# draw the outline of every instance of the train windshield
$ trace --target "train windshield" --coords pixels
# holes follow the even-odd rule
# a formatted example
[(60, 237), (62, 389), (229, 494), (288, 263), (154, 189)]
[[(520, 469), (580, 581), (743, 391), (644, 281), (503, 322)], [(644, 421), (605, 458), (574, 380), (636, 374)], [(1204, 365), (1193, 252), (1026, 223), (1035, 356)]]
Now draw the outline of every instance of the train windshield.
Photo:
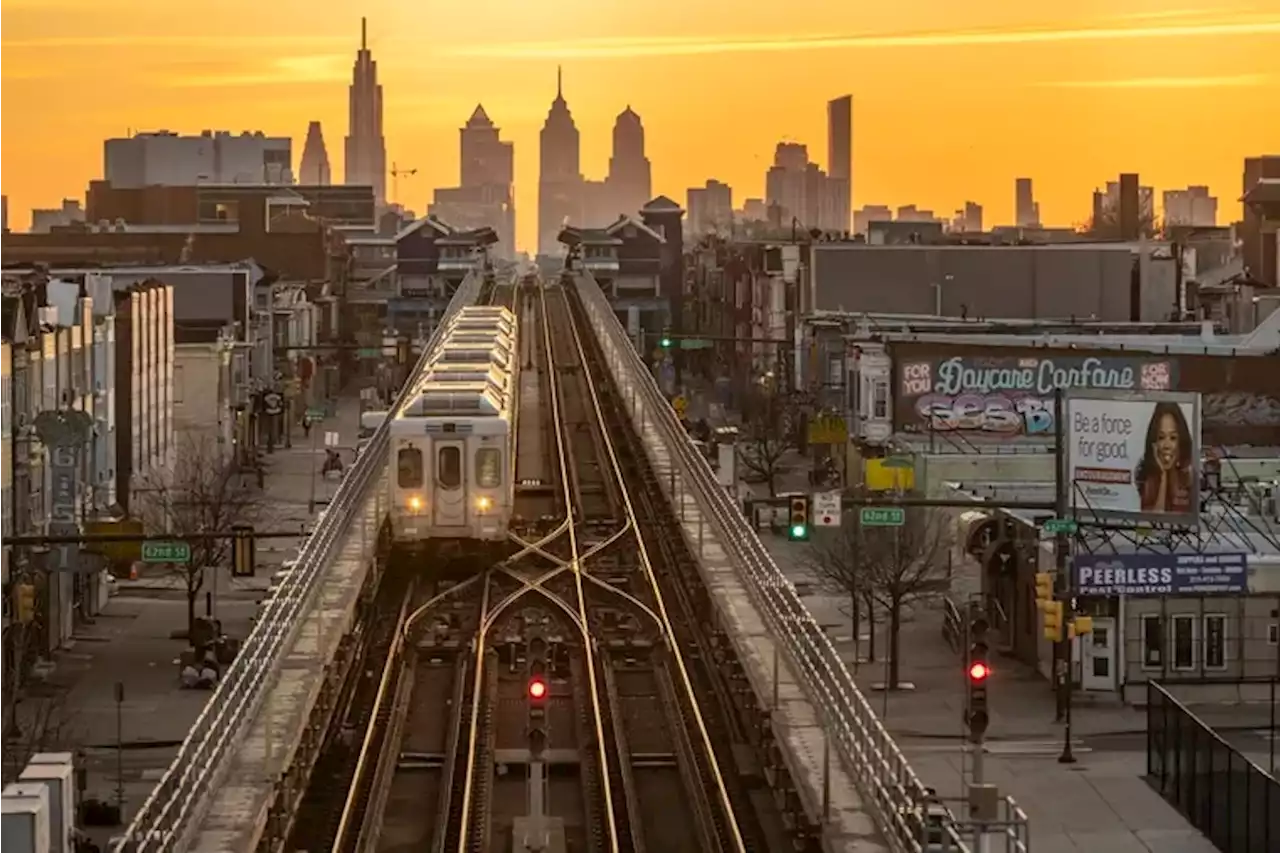
[(475, 463), (477, 483), (480, 488), (495, 488), (501, 485), (502, 480), (501, 465), (501, 451), (495, 448), (481, 448), (477, 450)]
[(447, 489), (457, 488), (461, 485), (462, 479), (461, 448), (455, 446), (446, 446), (440, 448), (438, 455), (438, 481), (440, 486)]
[(421, 450), (414, 448), (401, 448), (397, 455), (397, 480), (399, 488), (419, 488), (423, 485), (424, 475), (423, 458)]

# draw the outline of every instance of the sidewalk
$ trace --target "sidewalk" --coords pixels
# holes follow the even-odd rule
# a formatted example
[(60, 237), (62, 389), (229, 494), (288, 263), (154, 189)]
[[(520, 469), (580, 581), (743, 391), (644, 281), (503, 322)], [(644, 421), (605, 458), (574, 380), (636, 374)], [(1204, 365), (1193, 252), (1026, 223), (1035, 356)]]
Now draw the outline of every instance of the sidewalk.
[[(1034, 853), (1129, 853), (1134, 850), (1155, 853), (1208, 853), (1215, 848), (1142, 780), (1146, 769), (1145, 713), (1116, 703), (1077, 703), (1073, 717), (1073, 750), (1079, 762), (1067, 766), (1057, 763), (1064, 736), (1063, 726), (1054, 723), (1054, 698), (1046, 681), (1027, 667), (1007, 659), (994, 659), (990, 688), (991, 719), (984, 777), (1016, 800), (1029, 817)], [(806, 545), (765, 533), (762, 538), (781, 570), (797, 584), (804, 600), (849, 667), (869, 703), (882, 720), (925, 785), (936, 789), (942, 798), (960, 798), (970, 759), (962, 745), (965, 683), (961, 658), (941, 639), (941, 609), (921, 603), (903, 614), (900, 679), (914, 688), (886, 694), (880, 687), (885, 680), (884, 654), (888, 645), (881, 619), (877, 621), (877, 663), (855, 660), (847, 602), (821, 589), (803, 567)], [(1266, 720), (1266, 709), (1246, 709), (1239, 705), (1196, 708), (1210, 725)], [(862, 655), (866, 656), (868, 627), (864, 617)]]
[[(44, 681), (28, 684), (17, 710), (23, 737), (5, 747), (7, 780), (14, 764), (19, 771), (26, 760), (10, 761), (10, 752), (26, 754), (36, 751), (79, 751), (88, 775), (84, 796), (116, 802), (118, 777), (122, 777), (126, 821), (134, 814), (164, 772), (210, 695), (207, 691), (181, 689), (176, 662), (187, 643), (171, 636), (186, 627), (186, 604), (183, 578), (172, 575), (144, 575), (135, 581), (117, 581), (112, 599), (94, 621), (78, 628), (69, 647), (54, 654), (54, 668)], [(315, 519), (308, 511), (312, 496), (312, 468), (316, 469), (315, 498), (327, 502), (339, 483), (319, 477), (325, 431), (339, 431), (344, 463), (350, 465), (358, 432), (359, 400), (340, 399), (337, 416), (313, 427), (316, 447), (295, 427), (293, 447), (266, 454), (265, 509), (255, 524), (262, 529), (301, 528)], [(232, 579), (226, 566), (217, 577), (216, 613), (229, 637), (245, 638), (258, 602), (268, 585), (273, 567), (297, 554), (297, 541), (265, 539), (258, 544), (258, 572), (254, 578)], [(91, 830), (93, 839), (103, 844), (118, 828)], [(117, 683), (123, 688), (124, 701), (116, 708)], [(197, 602), (197, 613), (206, 612), (203, 593)]]

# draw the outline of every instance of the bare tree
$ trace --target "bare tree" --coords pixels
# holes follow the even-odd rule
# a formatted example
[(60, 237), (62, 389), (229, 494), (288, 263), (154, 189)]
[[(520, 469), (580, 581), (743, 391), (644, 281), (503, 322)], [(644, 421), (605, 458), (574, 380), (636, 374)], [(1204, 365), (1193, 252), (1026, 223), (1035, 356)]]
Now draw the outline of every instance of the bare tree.
[[(1100, 239), (1123, 239), (1118, 209), (1112, 208), (1104, 208), (1100, 215), (1091, 217), (1086, 231), (1093, 237)], [(1137, 225), (1140, 236), (1151, 238), (1161, 232), (1161, 226), (1157, 221), (1153, 212), (1141, 213)]]
[[(900, 631), (904, 605), (944, 593), (949, 584), (946, 562), (952, 538), (949, 518), (943, 512), (922, 508), (906, 508), (904, 525), (900, 527), (862, 527), (858, 518), (851, 519), (833, 540), (814, 540), (809, 549), (808, 564), (814, 574), (830, 586), (848, 595), (853, 606), (853, 630), (856, 638), (860, 629), (860, 605), (866, 606), (871, 622), (871, 636), (875, 634), (874, 613), (877, 605), (888, 618), (888, 689), (895, 690), (899, 685), (900, 659)], [(869, 657), (874, 660), (874, 647)]]
[[(236, 525), (254, 522), (264, 507), (261, 493), (239, 474), (221, 451), (215, 437), (206, 433), (180, 434), (175, 466), (170, 470), (153, 471), (144, 476), (138, 489), (143, 519), (148, 535), (169, 535), (177, 542), (192, 534), (226, 532)], [(173, 564), (173, 569), (184, 581), (187, 604), (187, 629), (189, 633), (195, 624), (196, 602), (205, 584), (207, 571), (216, 571), (227, 563), (231, 552), (231, 541), (226, 537), (190, 539), (191, 559), (187, 564)]]
[(770, 497), (777, 497), (776, 483), (780, 463), (785, 454), (794, 447), (792, 406), (786, 396), (769, 387), (755, 384), (745, 396), (742, 409), (742, 423), (738, 438), (738, 453), (742, 466), (768, 483)]

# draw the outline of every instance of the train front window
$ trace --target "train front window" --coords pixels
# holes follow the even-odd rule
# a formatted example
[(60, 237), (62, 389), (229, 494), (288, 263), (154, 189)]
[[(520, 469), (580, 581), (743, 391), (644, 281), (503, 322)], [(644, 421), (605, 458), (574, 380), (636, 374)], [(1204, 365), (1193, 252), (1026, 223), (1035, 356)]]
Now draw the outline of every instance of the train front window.
[(462, 480), (462, 456), (460, 448), (453, 446), (441, 447), (438, 454), (438, 481), (440, 486), (447, 489), (454, 489), (460, 487)]
[(421, 450), (414, 448), (401, 448), (397, 455), (397, 481), (400, 488), (410, 489), (422, 487), (424, 479), (423, 456)]
[(501, 451), (495, 448), (481, 448), (477, 450), (475, 462), (477, 483), (482, 488), (495, 488), (501, 485), (502, 481), (501, 462)]

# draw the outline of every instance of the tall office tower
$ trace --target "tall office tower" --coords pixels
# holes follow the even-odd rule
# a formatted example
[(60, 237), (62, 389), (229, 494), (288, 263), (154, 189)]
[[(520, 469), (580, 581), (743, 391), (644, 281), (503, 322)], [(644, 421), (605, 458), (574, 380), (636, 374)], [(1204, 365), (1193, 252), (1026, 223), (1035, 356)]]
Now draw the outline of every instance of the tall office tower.
[(1038, 205), (1034, 198), (1032, 178), (1020, 177), (1015, 180), (1015, 226), (1022, 228), (1039, 228)]
[(515, 226), (513, 198), (513, 143), (500, 140), (500, 131), (489, 118), (482, 105), (478, 105), (460, 132), (461, 183), (457, 188), (436, 189), (434, 201), (429, 210), (451, 226), (466, 229), (490, 227), (497, 233), (499, 240), (497, 251), (501, 257), (513, 258), (515, 254), (514, 230)]
[(580, 166), (580, 135), (563, 94), (562, 73), (557, 69), (557, 93), (540, 134), (540, 154), (538, 216), (538, 255), (555, 255), (563, 253), (563, 247), (557, 239), (565, 222), (580, 220), (582, 212), (582, 178)]
[(610, 218), (614, 219), (620, 214), (635, 217), (639, 211), (651, 198), (651, 163), (645, 155), (645, 134), (642, 120), (629, 106), (617, 117), (613, 130), (613, 147), (607, 178), (609, 201), (616, 210), (610, 212)]
[(367, 20), (361, 19), (361, 44), (354, 66), (352, 83), (349, 89), (349, 131), (344, 148), (345, 158), (344, 183), (350, 185), (372, 185), (375, 201), (378, 205), (386, 205), (386, 154), (383, 133), (383, 91), (377, 80), (377, 63), (373, 59), (367, 45)]
[(829, 226), (834, 230), (849, 231), (852, 205), (852, 95), (845, 95), (828, 102), (828, 157), (827, 180), (832, 208), (832, 221)]
[(310, 121), (299, 166), (298, 183), (305, 184), (327, 185), (331, 183), (331, 175), (330, 164), (320, 122)]

